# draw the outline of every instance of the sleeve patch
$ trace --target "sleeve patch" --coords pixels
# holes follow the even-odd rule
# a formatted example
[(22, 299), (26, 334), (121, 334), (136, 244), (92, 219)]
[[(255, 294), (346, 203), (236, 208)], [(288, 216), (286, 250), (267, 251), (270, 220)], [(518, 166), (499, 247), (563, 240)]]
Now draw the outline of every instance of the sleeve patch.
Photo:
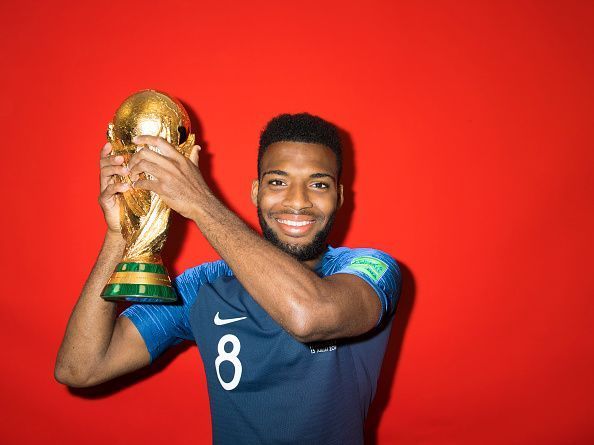
[(388, 265), (382, 261), (374, 257), (368, 256), (361, 256), (353, 259), (348, 267), (348, 268), (359, 271), (363, 273), (376, 283), (377, 283), (386, 271), (388, 269)]

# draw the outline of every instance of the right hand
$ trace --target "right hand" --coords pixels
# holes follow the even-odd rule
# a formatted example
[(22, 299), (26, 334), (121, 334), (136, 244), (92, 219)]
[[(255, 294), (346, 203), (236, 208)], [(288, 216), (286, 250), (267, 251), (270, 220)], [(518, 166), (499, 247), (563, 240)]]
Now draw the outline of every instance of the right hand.
[(119, 175), (124, 176), (129, 174), (129, 170), (122, 165), (124, 162), (124, 157), (120, 155), (116, 156), (111, 156), (112, 146), (108, 141), (101, 150), (100, 169), (100, 188), (99, 203), (103, 211), (109, 232), (114, 233), (121, 234), (119, 203), (118, 194), (126, 191), (130, 189), (129, 185), (125, 183), (116, 182), (115, 175)]

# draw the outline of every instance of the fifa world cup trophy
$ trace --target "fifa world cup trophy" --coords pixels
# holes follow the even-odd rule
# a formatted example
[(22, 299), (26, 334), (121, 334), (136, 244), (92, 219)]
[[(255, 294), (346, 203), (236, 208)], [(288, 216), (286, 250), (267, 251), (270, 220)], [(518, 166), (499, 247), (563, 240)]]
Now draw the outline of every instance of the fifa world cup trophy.
[[(157, 194), (151, 191), (131, 188), (118, 197), (120, 201), (120, 221), (122, 234), (126, 243), (123, 259), (117, 266), (101, 295), (106, 301), (122, 300), (138, 302), (175, 302), (177, 297), (168, 274), (161, 259), (161, 253), (167, 234), (170, 209)], [(132, 95), (121, 104), (108, 126), (107, 137), (112, 146), (112, 155), (120, 155), (124, 157), (124, 166), (127, 165), (132, 155), (141, 149), (151, 149), (159, 152), (157, 147), (136, 145), (131, 141), (134, 136), (146, 135), (162, 137), (185, 156), (189, 156), (196, 137), (191, 132), (190, 122), (187, 112), (179, 101), (163, 93), (152, 90), (144, 90)], [(117, 176), (115, 180), (133, 185), (129, 176)], [(153, 179), (150, 175), (142, 173), (139, 179)]]

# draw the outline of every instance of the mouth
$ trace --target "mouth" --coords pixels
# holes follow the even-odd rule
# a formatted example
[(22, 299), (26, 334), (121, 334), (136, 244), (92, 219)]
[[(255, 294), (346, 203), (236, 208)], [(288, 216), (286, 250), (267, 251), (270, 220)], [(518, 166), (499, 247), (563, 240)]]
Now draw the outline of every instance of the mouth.
[(310, 217), (294, 216), (288, 217), (288, 215), (283, 218), (277, 217), (273, 218), (283, 233), (291, 237), (301, 237), (307, 235), (313, 228), (315, 224), (316, 220)]

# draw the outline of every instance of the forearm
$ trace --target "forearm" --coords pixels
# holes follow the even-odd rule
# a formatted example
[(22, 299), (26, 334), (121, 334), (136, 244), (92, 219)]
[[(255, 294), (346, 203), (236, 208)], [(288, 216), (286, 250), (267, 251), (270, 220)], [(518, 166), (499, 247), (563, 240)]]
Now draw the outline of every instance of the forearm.
[(306, 331), (310, 313), (323, 303), (323, 282), (314, 272), (289, 255), (274, 246), (253, 231), (236, 215), (228, 209), (208, 191), (206, 196), (201, 197), (193, 219), (209, 242), (225, 261), (248, 292), (272, 317), (287, 330), (297, 337)]
[(116, 303), (106, 301), (100, 298), (100, 294), (118, 262), (122, 259), (124, 241), (121, 235), (108, 232), (96, 262), (85, 284), (68, 322), (65, 334), (57, 356), (55, 371), (56, 378), (60, 381), (80, 382), (88, 378), (94, 367), (99, 363), (108, 349), (113, 332), (116, 312)]

